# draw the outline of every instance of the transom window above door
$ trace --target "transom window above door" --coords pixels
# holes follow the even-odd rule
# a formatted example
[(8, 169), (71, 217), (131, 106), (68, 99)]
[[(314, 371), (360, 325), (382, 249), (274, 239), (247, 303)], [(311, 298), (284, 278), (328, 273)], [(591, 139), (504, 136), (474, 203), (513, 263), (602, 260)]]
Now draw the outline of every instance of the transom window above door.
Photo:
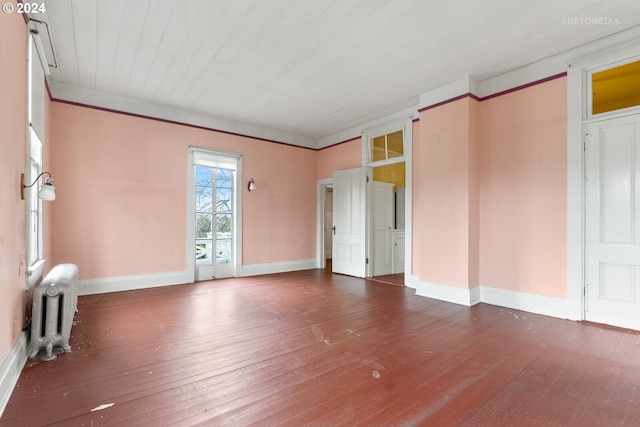
[(597, 115), (626, 109), (640, 106), (640, 60), (617, 66), (597, 70), (591, 71), (589, 81), (591, 89), (590, 115)]
[(394, 132), (375, 137), (371, 139), (371, 151), (370, 155), (371, 162), (375, 162), (385, 160), (392, 158), (404, 156), (403, 141), (403, 134), (402, 129)]

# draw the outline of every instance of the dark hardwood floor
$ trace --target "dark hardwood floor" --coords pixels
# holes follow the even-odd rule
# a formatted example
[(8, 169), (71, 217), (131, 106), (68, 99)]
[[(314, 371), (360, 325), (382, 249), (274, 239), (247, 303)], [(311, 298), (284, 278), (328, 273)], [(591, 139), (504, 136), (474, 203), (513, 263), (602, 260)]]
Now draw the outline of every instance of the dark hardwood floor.
[(357, 426), (640, 426), (640, 336), (638, 332), (552, 318), (483, 304), (469, 308), (413, 295), (413, 289), (328, 273), (320, 269), (282, 274), (212, 281), (178, 286), (81, 297), (71, 340), (73, 351), (50, 362), (29, 360), (0, 422), (0, 426)]

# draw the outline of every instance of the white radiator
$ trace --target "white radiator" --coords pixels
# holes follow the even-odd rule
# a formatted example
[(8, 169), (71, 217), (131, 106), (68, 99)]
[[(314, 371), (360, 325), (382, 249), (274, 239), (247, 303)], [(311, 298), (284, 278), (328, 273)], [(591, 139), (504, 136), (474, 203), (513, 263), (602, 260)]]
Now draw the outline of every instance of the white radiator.
[(52, 269), (35, 289), (33, 295), (30, 350), (30, 358), (35, 357), (41, 349), (46, 348), (45, 360), (52, 360), (57, 357), (53, 352), (54, 346), (61, 346), (65, 352), (71, 352), (69, 341), (74, 314), (77, 310), (77, 291), (78, 267), (73, 264), (59, 264)]

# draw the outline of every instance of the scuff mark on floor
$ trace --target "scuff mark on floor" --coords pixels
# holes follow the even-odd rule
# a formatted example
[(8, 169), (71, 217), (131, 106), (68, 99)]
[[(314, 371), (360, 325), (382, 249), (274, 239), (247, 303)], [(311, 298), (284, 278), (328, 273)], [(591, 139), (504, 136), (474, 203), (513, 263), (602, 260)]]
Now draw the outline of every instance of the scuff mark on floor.
[(110, 403), (108, 404), (103, 404), (91, 409), (91, 412), (94, 412), (103, 410), (111, 407), (115, 405), (115, 403)]

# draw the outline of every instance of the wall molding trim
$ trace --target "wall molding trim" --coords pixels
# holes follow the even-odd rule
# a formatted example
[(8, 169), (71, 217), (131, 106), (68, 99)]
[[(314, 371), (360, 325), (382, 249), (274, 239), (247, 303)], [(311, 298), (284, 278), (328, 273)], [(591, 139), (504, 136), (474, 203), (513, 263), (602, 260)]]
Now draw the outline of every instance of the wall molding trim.
[(412, 279), (413, 283), (409, 286), (416, 290), (416, 295), (436, 299), (447, 302), (455, 303), (460, 305), (471, 306), (479, 303), (481, 294), (480, 289), (476, 287), (470, 289), (451, 286)]
[(487, 286), (480, 286), (481, 298), (483, 303), (524, 311), (532, 313), (564, 319), (568, 319), (567, 312), (567, 300), (559, 298), (545, 296), (510, 290), (506, 290)]
[(9, 352), (9, 353), (0, 367), (0, 417), (1, 417), (7, 405), (20, 376), (22, 370), (26, 363), (28, 354), (28, 349), (27, 332), (23, 332), (20, 336)]
[[(98, 294), (142, 289), (191, 283), (190, 277), (188, 271), (177, 271), (152, 274), (133, 275), (103, 278), (89, 279), (78, 280), (78, 295), (93, 295)], [(242, 277), (266, 274), (270, 274), (310, 269), (317, 269), (316, 258), (310, 259), (258, 264), (239, 266), (237, 277)]]
[(487, 286), (478, 286), (468, 289), (421, 281), (417, 277), (412, 275), (404, 285), (416, 289), (416, 295), (467, 306), (472, 306), (479, 303), (484, 303), (517, 310), (564, 319), (578, 320), (568, 314), (569, 307), (567, 300), (563, 299), (510, 290), (501, 289)]
[(311, 269), (317, 269), (317, 261), (315, 257), (311, 259), (299, 260), (269, 263), (246, 265), (242, 266), (241, 272), (239, 276), (249, 276), (278, 273)]
[(521, 90), (567, 76), (568, 72), (562, 72), (550, 76), (515, 87), (493, 94), (482, 97), (480, 97), (471, 92), (463, 93), (444, 100), (439, 101), (433, 104), (429, 104), (423, 107), (418, 110), (419, 113), (431, 109), (456, 101), (461, 99), (470, 98), (476, 101), (481, 102), (497, 97)]
[(188, 283), (188, 273), (185, 271), (123, 276), (103, 278), (78, 280), (78, 295), (89, 295), (123, 291), (150, 288)]
[(55, 81), (49, 81), (48, 86), (51, 101), (108, 112), (173, 124), (187, 126), (205, 130), (260, 140), (267, 142), (276, 143), (315, 150), (317, 149), (317, 139), (311, 138), (280, 130), (224, 118), (217, 117), (149, 102), (101, 92)]

